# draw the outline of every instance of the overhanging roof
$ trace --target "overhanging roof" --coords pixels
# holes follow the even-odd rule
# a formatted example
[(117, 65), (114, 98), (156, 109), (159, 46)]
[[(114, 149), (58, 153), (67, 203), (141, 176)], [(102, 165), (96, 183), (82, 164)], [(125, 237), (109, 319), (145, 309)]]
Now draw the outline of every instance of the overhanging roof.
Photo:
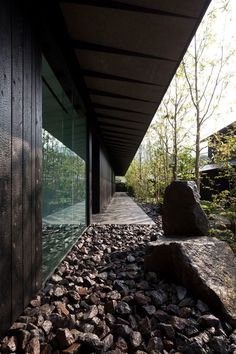
[(209, 4), (210, 0), (105, 0), (65, 0), (60, 2), (60, 6), (75, 54), (88, 91), (92, 109), (96, 116), (105, 145), (116, 175), (123, 175), (126, 171), (136, 152), (153, 117), (188, 46)]

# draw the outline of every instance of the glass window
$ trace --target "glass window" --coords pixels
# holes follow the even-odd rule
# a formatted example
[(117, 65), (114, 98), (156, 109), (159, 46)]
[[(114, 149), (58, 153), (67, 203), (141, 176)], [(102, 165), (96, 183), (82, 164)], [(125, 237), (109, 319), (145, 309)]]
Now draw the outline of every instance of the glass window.
[(75, 242), (86, 226), (86, 120), (82, 113), (78, 114), (73, 107), (46, 61), (43, 60), (43, 163), (43, 233), (42, 237), (43, 255), (43, 277), (46, 279), (62, 259)]

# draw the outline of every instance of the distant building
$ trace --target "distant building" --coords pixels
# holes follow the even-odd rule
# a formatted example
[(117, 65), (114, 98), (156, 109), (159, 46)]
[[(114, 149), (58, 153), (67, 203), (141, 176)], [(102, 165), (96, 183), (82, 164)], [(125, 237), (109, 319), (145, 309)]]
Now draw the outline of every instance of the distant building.
[[(223, 144), (226, 136), (232, 134), (236, 134), (234, 127), (235, 127), (236, 122), (232, 123), (213, 134), (208, 137), (208, 142), (211, 142), (210, 144), (208, 143), (208, 159), (209, 163), (200, 169), (201, 177), (201, 195), (202, 199), (207, 200), (212, 200), (213, 195), (229, 188), (229, 179), (225, 176), (220, 173), (223, 163), (216, 163), (214, 158), (216, 153), (216, 135), (220, 136)], [(230, 160), (227, 162), (232, 166), (236, 166), (236, 146), (235, 151), (232, 155)]]

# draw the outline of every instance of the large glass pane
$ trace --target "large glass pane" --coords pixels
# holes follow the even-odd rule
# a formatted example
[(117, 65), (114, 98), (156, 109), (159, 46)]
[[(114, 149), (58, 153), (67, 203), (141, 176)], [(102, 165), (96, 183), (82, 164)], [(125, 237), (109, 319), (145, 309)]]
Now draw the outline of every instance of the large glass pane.
[(43, 216), (43, 273), (44, 279), (51, 273), (74, 243), (86, 226), (86, 122), (83, 115), (77, 113), (68, 99), (47, 63), (44, 59), (43, 64), (43, 173), (43, 208), (42, 212)]

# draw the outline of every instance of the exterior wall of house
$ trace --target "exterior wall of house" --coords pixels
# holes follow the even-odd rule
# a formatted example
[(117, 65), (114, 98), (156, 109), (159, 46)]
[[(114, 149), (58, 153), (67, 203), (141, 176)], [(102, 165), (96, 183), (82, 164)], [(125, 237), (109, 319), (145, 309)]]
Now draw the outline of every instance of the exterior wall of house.
[(0, 117), (0, 241), (0, 333), (10, 326), (11, 322), (21, 313), (34, 294), (41, 286), (41, 140), (41, 59), (41, 54), (28, 23), (14, 1), (4, 0), (1, 2), (0, 21)]
[(114, 174), (107, 157), (106, 156), (106, 155), (102, 149), (100, 149), (100, 211), (104, 209), (108, 204), (110, 201), (113, 194), (113, 190)]
[(97, 136), (93, 136), (92, 143), (92, 210), (93, 214), (99, 213), (107, 206), (110, 201), (115, 190), (114, 185), (114, 173), (112, 169), (106, 154)]
[[(30, 15), (25, 15), (23, 6), (17, 0), (3, 0), (1, 4), (0, 19), (0, 164), (0, 308), (0, 336), (23, 311), (33, 296), (42, 285), (42, 213), (41, 209), (42, 187), (42, 66), (42, 53), (48, 61), (54, 73), (61, 72), (61, 86), (67, 94), (71, 86), (74, 108), (80, 93), (76, 84), (72, 85), (71, 77), (67, 74), (69, 66), (64, 64), (64, 55), (53, 55), (54, 51), (53, 43), (58, 46), (60, 42), (52, 40), (53, 36), (48, 32), (48, 40), (50, 44), (41, 51), (42, 40), (36, 26), (32, 29), (30, 22)], [(102, 140), (90, 114), (84, 110), (85, 119), (90, 127), (86, 134), (88, 136), (86, 152), (88, 157), (86, 163), (87, 190), (86, 194), (87, 222), (89, 223), (93, 203), (98, 212), (108, 204), (114, 191), (114, 175), (107, 156), (102, 147)], [(48, 130), (53, 129), (50, 122), (46, 122)], [(56, 65), (60, 67), (58, 71)]]

